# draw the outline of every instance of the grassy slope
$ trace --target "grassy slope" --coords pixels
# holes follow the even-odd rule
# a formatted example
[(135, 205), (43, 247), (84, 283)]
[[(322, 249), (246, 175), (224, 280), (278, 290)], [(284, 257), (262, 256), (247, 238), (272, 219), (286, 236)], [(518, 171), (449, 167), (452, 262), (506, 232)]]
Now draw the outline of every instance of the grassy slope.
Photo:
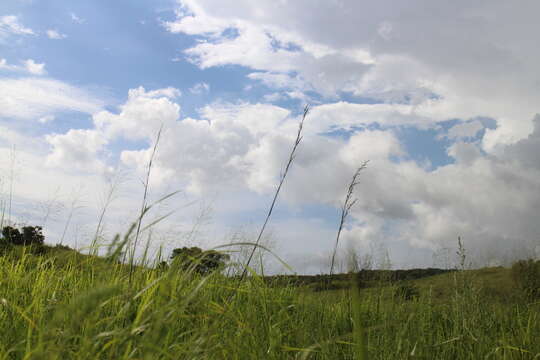
[(516, 297), (507, 270), (499, 268), (440, 275), (413, 281), (420, 291), (419, 297), (408, 301), (393, 298), (394, 287), (388, 286), (362, 289), (358, 300), (352, 300), (348, 290), (317, 292), (295, 287), (269, 287), (260, 279), (250, 279), (237, 290), (233, 281), (217, 274), (205, 279), (195, 276), (186, 276), (172, 270), (166, 272), (138, 268), (131, 283), (125, 266), (59, 249), (40, 257), (26, 253), (0, 257), (0, 333), (0, 359), (38, 358), (47, 359), (282, 359), (292, 358), (345, 359), (360, 358), (360, 351), (354, 345), (364, 330), (369, 359), (402, 359), (407, 358), (430, 359), (532, 359), (540, 355), (540, 304), (530, 304)]

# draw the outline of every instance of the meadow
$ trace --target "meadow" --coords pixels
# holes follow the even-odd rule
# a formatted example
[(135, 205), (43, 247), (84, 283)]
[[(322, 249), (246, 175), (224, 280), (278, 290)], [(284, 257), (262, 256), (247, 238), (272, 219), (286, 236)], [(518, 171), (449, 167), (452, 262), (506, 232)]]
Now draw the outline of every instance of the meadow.
[[(161, 255), (151, 262), (144, 251), (142, 259), (135, 256), (139, 235), (164, 217), (141, 227), (141, 220), (154, 204), (148, 205), (147, 194), (152, 164), (161, 132), (160, 128), (147, 169), (140, 217), (124, 237), (117, 236), (107, 246), (107, 255), (99, 251), (97, 241), (107, 205), (101, 211), (94, 241), (85, 255), (68, 247), (45, 245), (40, 227), (24, 227), (20, 233), (10, 228), (0, 240), (0, 359), (334, 359), (540, 359), (540, 261), (521, 262), (510, 268), (467, 269), (465, 248), (458, 238), (458, 264), (454, 272), (435, 269), (404, 271), (352, 269), (349, 274), (334, 274), (334, 269), (340, 234), (355, 202), (354, 191), (360, 173), (368, 163), (363, 163), (353, 176), (343, 203), (329, 274), (316, 276), (262, 276), (253, 271), (252, 260), (257, 250), (270, 251), (261, 244), (263, 234), (301, 139), (303, 122), (308, 112), (306, 106), (291, 153), (258, 236), (253, 243), (237, 243), (249, 247), (247, 261), (223, 261), (222, 267), (206, 266), (203, 272), (199, 266), (209, 253), (193, 248), (179, 251), (188, 261), (165, 262)], [(212, 259), (220, 259), (220, 253), (212, 250)], [(173, 193), (160, 199), (157, 203), (171, 197)]]
[(358, 286), (354, 275), (339, 275), (338, 279), (351, 278), (350, 286), (333, 290), (317, 289), (294, 281), (294, 277), (278, 281), (252, 274), (239, 283), (239, 276), (225, 276), (219, 270), (206, 276), (174, 267), (129, 266), (120, 262), (114, 252), (108, 257), (84, 255), (65, 247), (45, 247), (38, 252), (31, 246), (3, 247), (0, 262), (0, 359), (535, 359), (540, 358), (540, 302), (532, 300), (521, 292), (507, 267), (454, 271), (407, 281), (392, 281), (382, 278), (364, 287)]

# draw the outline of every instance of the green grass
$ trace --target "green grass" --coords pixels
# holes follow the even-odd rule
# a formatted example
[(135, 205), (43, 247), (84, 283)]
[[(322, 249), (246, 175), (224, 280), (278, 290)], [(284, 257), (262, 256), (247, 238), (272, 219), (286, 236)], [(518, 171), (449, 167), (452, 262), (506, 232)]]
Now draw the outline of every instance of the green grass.
[(409, 282), (420, 293), (410, 301), (394, 297), (396, 285), (385, 285), (359, 290), (348, 289), (314, 292), (305, 287), (271, 286), (258, 277), (251, 277), (237, 289), (235, 280), (218, 274), (203, 278), (174, 270), (160, 271), (137, 267), (129, 284), (129, 269), (123, 265), (61, 249), (38, 256), (19, 248), (0, 257), (0, 359), (320, 359), (360, 359), (365, 349), (367, 359), (540, 359), (540, 304), (528, 302), (517, 295), (507, 269), (497, 268), (443, 274)]

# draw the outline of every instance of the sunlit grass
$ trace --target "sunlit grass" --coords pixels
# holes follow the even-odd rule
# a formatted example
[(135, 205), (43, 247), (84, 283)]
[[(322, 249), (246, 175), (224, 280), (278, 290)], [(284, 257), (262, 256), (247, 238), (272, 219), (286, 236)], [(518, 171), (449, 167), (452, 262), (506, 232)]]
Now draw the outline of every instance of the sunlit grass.
[[(369, 359), (400, 359), (409, 358), (432, 359), (532, 359), (540, 357), (540, 304), (517, 299), (509, 304), (482, 291), (481, 284), (490, 284), (490, 276), (498, 282), (505, 268), (490, 274), (485, 270), (475, 274), (472, 279), (464, 273), (446, 274), (413, 282), (420, 290), (419, 296), (408, 301), (393, 296), (395, 286), (384, 286), (360, 290), (357, 296), (351, 296), (350, 290), (319, 292), (293, 286), (271, 287), (258, 277), (251, 277), (238, 288), (235, 280), (216, 274), (205, 278), (171, 269), (166, 271), (137, 267), (129, 284), (129, 267), (100, 258), (80, 255), (72, 251), (61, 250), (41, 256), (33, 255), (21, 248), (0, 257), (0, 354), (2, 359), (36, 358), (49, 359), (290, 359), (300, 358), (319, 359), (345, 359), (360, 358), (358, 342), (364, 338)], [(361, 321), (363, 336), (355, 330), (354, 324)]]

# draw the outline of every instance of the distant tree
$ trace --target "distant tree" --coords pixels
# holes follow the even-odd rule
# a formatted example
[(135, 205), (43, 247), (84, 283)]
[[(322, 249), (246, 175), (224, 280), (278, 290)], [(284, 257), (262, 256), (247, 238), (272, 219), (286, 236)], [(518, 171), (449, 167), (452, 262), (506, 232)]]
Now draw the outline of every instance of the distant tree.
[(230, 256), (214, 250), (210, 250), (204, 251), (197, 247), (184, 247), (182, 248), (178, 248), (173, 250), (171, 257), (173, 264), (176, 265), (185, 270), (192, 268), (196, 272), (202, 275), (206, 275), (223, 268), (223, 267), (230, 258)]
[(23, 232), (23, 244), (26, 245), (43, 245), (44, 243), (44, 238), (45, 238), (42, 232), (42, 227), (38, 226), (26, 226), (22, 228)]
[(42, 228), (39, 226), (26, 226), (22, 228), (22, 232), (17, 228), (7, 226), (2, 229), (2, 235), (3, 241), (9, 244), (16, 245), (36, 245), (41, 246), (44, 242), (44, 236), (42, 233)]
[(22, 245), (23, 243), (23, 237), (19, 230), (19, 229), (9, 226), (5, 226), (2, 230), (2, 236), (4, 240), (7, 244), (16, 245)]

